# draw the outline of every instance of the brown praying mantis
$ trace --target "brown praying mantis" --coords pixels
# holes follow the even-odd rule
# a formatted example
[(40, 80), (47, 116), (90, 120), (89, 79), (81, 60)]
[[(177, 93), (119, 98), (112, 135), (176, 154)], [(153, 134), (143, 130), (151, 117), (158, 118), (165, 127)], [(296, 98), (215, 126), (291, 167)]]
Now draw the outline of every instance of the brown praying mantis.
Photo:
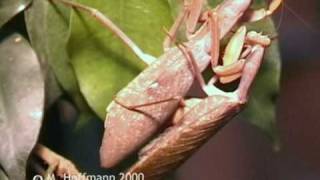
[[(117, 94), (113, 102), (108, 106), (105, 124), (105, 131), (100, 151), (101, 166), (108, 168), (112, 167), (143, 146), (148, 140), (171, 120), (174, 124), (155, 140), (142, 150), (140, 161), (131, 167), (128, 172), (144, 172), (148, 179), (154, 179), (161, 173), (177, 167), (226, 122), (237, 113), (246, 102), (248, 97), (248, 92), (261, 63), (265, 48), (272, 42), (268, 37), (255, 32), (247, 32), (246, 27), (242, 26), (235, 32), (225, 49), (221, 64), (219, 60), (220, 48), (220, 40), (230, 33), (232, 28), (244, 21), (257, 21), (270, 15), (281, 5), (281, 0), (273, 0), (267, 9), (253, 10), (249, 9), (252, 0), (226, 0), (214, 9), (203, 10), (203, 5), (207, 2), (203, 0), (194, 0), (185, 4), (184, 9), (177, 18), (164, 42), (164, 54), (157, 59), (147, 54), (136, 45), (111, 21), (97, 10), (77, 3), (65, 0), (55, 0), (80, 10), (86, 11), (114, 33), (142, 60), (149, 66)], [(202, 90), (207, 94), (207, 98), (199, 99), (193, 98), (189, 100), (184, 100), (194, 82), (198, 82)], [(223, 84), (234, 81), (241, 78), (237, 89), (232, 92), (225, 92), (213, 85), (218, 81)], [(188, 42), (172, 46), (178, 30), (183, 23), (185, 23)], [(212, 79), (206, 84), (202, 77), (201, 73), (210, 63), (214, 74)], [(175, 118), (171, 119), (175, 112)]]

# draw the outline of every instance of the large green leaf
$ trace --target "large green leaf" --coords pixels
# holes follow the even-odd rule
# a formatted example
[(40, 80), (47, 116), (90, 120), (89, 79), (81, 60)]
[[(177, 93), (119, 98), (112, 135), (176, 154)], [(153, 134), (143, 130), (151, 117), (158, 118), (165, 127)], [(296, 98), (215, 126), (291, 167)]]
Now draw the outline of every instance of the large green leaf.
[[(58, 81), (62, 87), (74, 100), (80, 110), (87, 111), (86, 103), (81, 94), (78, 85), (77, 80), (72, 67), (69, 61), (69, 58), (66, 50), (66, 46), (69, 36), (70, 12), (71, 12), (70, 8), (60, 4), (53, 4), (46, 0), (34, 0), (31, 7), (25, 12), (25, 17), (28, 34), (30, 38), (32, 46), (36, 50), (37, 54), (41, 60), (43, 65), (46, 69), (46, 71), (50, 71), (52, 69)], [(51, 79), (47, 78), (47, 82)], [(54, 89), (46, 89), (50, 91)], [(50, 72), (47, 77), (50, 77)], [(46, 65), (49, 64), (49, 67)]]
[(0, 3), (0, 27), (1, 27), (13, 17), (17, 14), (25, 9), (31, 1), (32, 0), (1, 0)]
[(17, 34), (14, 34), (0, 41), (0, 140), (1, 144), (0, 149), (0, 165), (6, 173), (10, 179), (25, 179), (25, 172), (26, 162), (30, 152), (36, 143), (42, 120), (44, 105), (44, 81), (40, 67), (40, 65), (35, 53), (26, 40), (21, 36)]
[[(81, 91), (92, 108), (100, 117), (104, 119), (106, 112), (106, 107), (116, 93), (130, 81), (145, 67), (142, 62), (133, 55), (124, 44), (107, 29), (103, 28), (94, 18), (88, 16), (88, 14), (75, 12), (72, 17), (72, 22), (71, 35), (68, 48), (73, 66), (80, 84)], [(169, 27), (172, 21), (170, 9), (167, 0), (120, 0), (116, 1), (112, 0), (107, 0), (103, 1), (97, 0), (81, 0), (79, 2), (98, 9), (106, 15), (143, 49), (148, 53), (157, 56), (161, 54), (162, 44), (165, 34), (162, 30), (163, 27)]]

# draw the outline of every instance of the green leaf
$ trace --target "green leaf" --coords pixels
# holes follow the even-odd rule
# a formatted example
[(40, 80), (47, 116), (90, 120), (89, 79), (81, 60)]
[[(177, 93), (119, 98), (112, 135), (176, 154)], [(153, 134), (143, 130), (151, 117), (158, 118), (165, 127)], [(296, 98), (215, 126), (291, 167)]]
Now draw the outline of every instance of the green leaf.
[(55, 75), (52, 70), (48, 72), (45, 82), (46, 83), (45, 88), (46, 86), (46, 103), (45, 105), (46, 109), (52, 106), (63, 94), (63, 92), (61, 88), (56, 79)]
[[(103, 27), (93, 18), (84, 13), (75, 12), (72, 17), (71, 34), (68, 49), (75, 72), (80, 84), (80, 88), (90, 106), (101, 118), (105, 119), (106, 108), (113, 98), (115, 94), (136, 76), (146, 66), (132, 54), (124, 44), (107, 29)], [(111, 0), (102, 1), (98, 0), (82, 0), (77, 2), (79, 2), (98, 9), (106, 15), (143, 49), (145, 52), (158, 57), (162, 52), (162, 44), (165, 34), (162, 30), (163, 27), (169, 27), (172, 21), (169, 5), (166, 0), (121, 0), (117, 1)]]
[[(271, 46), (267, 50), (265, 54), (264, 62), (256, 78), (249, 101), (248, 105), (243, 114), (248, 121), (259, 128), (269, 136), (274, 143), (276, 149), (279, 142), (276, 126), (276, 98), (279, 92), (280, 84), (281, 60), (278, 41), (273, 39)], [(253, 29), (268, 35), (277, 35), (273, 21), (269, 17), (267, 19), (250, 25), (248, 29)]]
[(1, 27), (13, 17), (19, 13), (20, 12), (24, 10), (31, 2), (31, 0), (1, 0), (0, 3), (0, 27)]
[[(53, 71), (57, 80), (65, 91), (70, 95), (80, 110), (87, 111), (87, 105), (80, 91), (74, 71), (70, 63), (66, 48), (67, 43), (69, 36), (69, 25), (71, 9), (60, 4), (52, 4), (46, 0), (34, 0), (31, 7), (25, 12), (26, 27), (31, 41), (31, 43), (46, 70), (45, 71)], [(51, 82), (50, 72), (47, 74), (47, 82)], [(50, 91), (53, 89), (46, 89)], [(49, 64), (49, 67), (46, 65)]]
[(0, 179), (3, 180), (8, 180), (8, 178), (4, 171), (0, 168)]
[(25, 172), (26, 162), (30, 152), (36, 143), (40, 129), (42, 120), (44, 105), (44, 82), (39, 62), (34, 51), (23, 37), (17, 34), (14, 34), (0, 41), (0, 127), (0, 142), (2, 143), (0, 147), (0, 165), (6, 173), (10, 179), (25, 179)]
[(169, 4), (171, 11), (172, 17), (175, 18), (176, 18), (181, 11), (183, 7), (183, 1), (171, 0), (167, 0)]

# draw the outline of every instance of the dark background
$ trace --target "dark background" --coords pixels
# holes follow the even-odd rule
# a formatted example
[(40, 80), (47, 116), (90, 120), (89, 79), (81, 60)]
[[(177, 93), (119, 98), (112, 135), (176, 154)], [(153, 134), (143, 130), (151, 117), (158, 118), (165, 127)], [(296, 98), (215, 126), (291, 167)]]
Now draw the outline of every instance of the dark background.
[(282, 150), (278, 153), (274, 153), (272, 149), (272, 145), (268, 138), (253, 126), (240, 119), (235, 119), (224, 128), (221, 131), (218, 135), (213, 138), (197, 153), (183, 165), (178, 174), (179, 180), (193, 180), (197, 179), (206, 180), (210, 180), (214, 179), (221, 180), (320, 180), (320, 45), (320, 0), (307, 0), (303, 1), (295, 0), (285, 0), (285, 6), (282, 11), (275, 14), (275, 19), (279, 27), (279, 35), (282, 57), (281, 90), (278, 98), (277, 115), (277, 124), (282, 144)]

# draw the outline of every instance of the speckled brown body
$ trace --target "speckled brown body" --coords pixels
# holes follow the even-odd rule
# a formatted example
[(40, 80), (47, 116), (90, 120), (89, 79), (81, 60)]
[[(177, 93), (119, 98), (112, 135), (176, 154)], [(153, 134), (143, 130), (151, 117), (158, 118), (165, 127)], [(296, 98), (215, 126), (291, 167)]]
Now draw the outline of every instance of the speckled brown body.
[[(175, 100), (166, 102), (153, 104), (137, 108), (140, 112), (134, 111), (120, 105), (114, 102), (108, 107), (108, 113), (105, 124), (106, 129), (101, 150), (102, 165), (105, 167), (110, 167), (122, 160), (126, 155), (136, 150), (147, 141), (172, 113), (177, 109), (179, 101)], [(189, 68), (188, 61), (184, 59), (182, 54), (178, 49), (173, 49), (163, 56), (155, 63), (150, 66), (124, 89), (117, 94), (116, 100), (127, 106), (142, 105), (148, 103), (157, 102), (166, 99), (179, 96), (183, 97), (186, 94), (193, 82), (192, 70)], [(208, 56), (203, 58), (209, 58)]]
[[(138, 112), (130, 109), (113, 102), (108, 107), (108, 112), (105, 123), (105, 131), (100, 152), (101, 166), (108, 168), (114, 166), (128, 155), (135, 151), (148, 141), (151, 137), (168, 118), (171, 114), (175, 112), (178, 106), (179, 101), (167, 101), (169, 102), (159, 103), (137, 108)], [(184, 97), (194, 81), (194, 75), (189, 63), (178, 48), (172, 48), (159, 58), (159, 60), (146, 69), (125, 88), (116, 95), (116, 100), (122, 104), (128, 106), (133, 106), (156, 102), (175, 97)], [(217, 11), (219, 17), (220, 37), (224, 37), (241, 17), (250, 4), (251, 0), (226, 0)], [(210, 60), (208, 53), (211, 41), (209, 33), (201, 38), (187, 43), (187, 46), (191, 49), (201, 71), (207, 66)]]
[(257, 73), (262, 62), (264, 52), (265, 48), (259, 45), (254, 45), (254, 50), (246, 59), (247, 62), (244, 68), (243, 75), (237, 90), (231, 93), (218, 93), (203, 99), (191, 99), (186, 101), (186, 106), (175, 113), (184, 115), (173, 116), (179, 118), (179, 120), (175, 120), (176, 124), (169, 128), (157, 138), (140, 151), (140, 158), (126, 173), (142, 173), (145, 179), (152, 180), (159, 180), (165, 177), (169, 173), (176, 169), (207, 141), (210, 137), (216, 134), (222, 126), (226, 123), (241, 110), (248, 97), (248, 92)]
[(139, 161), (128, 170), (128, 173), (143, 173), (145, 178), (145, 179), (152, 180), (160, 179), (166, 175), (162, 172), (171, 172), (184, 162), (190, 156), (204, 143), (212, 136), (235, 115), (240, 111), (240, 106), (239, 102), (226, 96), (211, 96), (201, 101), (185, 114), (179, 124), (167, 129), (162, 135), (144, 149), (140, 157)]

